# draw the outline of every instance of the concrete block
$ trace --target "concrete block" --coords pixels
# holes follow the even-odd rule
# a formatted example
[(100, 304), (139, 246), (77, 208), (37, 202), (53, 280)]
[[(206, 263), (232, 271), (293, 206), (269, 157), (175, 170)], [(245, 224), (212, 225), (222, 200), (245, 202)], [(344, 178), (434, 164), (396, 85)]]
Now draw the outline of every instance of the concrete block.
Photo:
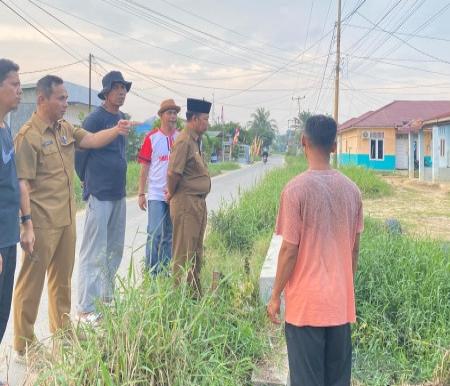
[(263, 304), (267, 304), (271, 294), (276, 273), (278, 257), (282, 242), (282, 236), (273, 235), (266, 257), (265, 261), (262, 268), (259, 281), (260, 293), (260, 297)]

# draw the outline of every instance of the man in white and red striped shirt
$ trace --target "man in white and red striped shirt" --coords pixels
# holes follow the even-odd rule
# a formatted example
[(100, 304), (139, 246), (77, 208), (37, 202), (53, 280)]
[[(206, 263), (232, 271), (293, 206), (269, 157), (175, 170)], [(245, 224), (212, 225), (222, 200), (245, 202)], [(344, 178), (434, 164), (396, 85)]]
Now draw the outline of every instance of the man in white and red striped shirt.
[[(181, 108), (175, 104), (174, 100), (170, 99), (162, 102), (158, 112), (161, 122), (160, 128), (156, 128), (147, 134), (138, 155), (138, 160), (141, 165), (138, 202), (140, 209), (148, 211), (148, 219), (145, 267), (153, 274), (157, 274), (169, 263), (172, 253), (172, 226), (168, 204), (165, 197), (167, 181), (167, 172), (170, 152), (177, 133), (177, 115)], [(147, 184), (147, 197), (144, 191)]]

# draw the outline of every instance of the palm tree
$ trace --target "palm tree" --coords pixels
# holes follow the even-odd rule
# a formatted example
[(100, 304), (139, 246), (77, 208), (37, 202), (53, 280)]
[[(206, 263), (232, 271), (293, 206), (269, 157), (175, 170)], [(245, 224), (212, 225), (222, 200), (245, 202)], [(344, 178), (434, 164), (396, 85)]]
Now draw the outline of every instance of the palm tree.
[(253, 137), (259, 136), (263, 141), (263, 146), (268, 146), (272, 143), (275, 138), (276, 134), (278, 130), (276, 122), (274, 119), (270, 118), (270, 111), (265, 109), (264, 107), (259, 107), (251, 116), (252, 120), (248, 122), (249, 130)]

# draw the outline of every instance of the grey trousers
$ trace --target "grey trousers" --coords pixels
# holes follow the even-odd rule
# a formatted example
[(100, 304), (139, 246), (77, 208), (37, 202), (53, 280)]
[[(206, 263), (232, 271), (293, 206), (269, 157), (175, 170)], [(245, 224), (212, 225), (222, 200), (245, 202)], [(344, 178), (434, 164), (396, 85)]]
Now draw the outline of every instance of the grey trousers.
[(126, 198), (115, 201), (101, 201), (90, 194), (86, 211), (83, 239), (80, 250), (78, 278), (78, 312), (85, 313), (95, 311), (95, 302), (99, 300), (106, 302), (111, 301), (113, 296), (115, 277), (123, 256), (126, 219)]

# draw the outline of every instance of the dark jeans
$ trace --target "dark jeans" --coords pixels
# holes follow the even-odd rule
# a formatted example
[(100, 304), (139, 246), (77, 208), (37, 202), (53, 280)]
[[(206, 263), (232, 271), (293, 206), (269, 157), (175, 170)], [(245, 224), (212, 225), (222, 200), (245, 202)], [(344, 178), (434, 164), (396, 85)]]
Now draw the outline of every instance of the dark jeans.
[(0, 274), (0, 342), (2, 341), (6, 328), (10, 313), (13, 289), (15, 268), (16, 268), (16, 258), (17, 248), (15, 244), (14, 246), (3, 248), (0, 249), (0, 254), (2, 255), (3, 263), (3, 268)]
[(351, 359), (352, 355), (351, 338), (351, 331), (350, 324), (332, 327), (299, 327), (286, 323), (285, 330), (288, 354), (291, 386), (349, 386), (351, 381)]

